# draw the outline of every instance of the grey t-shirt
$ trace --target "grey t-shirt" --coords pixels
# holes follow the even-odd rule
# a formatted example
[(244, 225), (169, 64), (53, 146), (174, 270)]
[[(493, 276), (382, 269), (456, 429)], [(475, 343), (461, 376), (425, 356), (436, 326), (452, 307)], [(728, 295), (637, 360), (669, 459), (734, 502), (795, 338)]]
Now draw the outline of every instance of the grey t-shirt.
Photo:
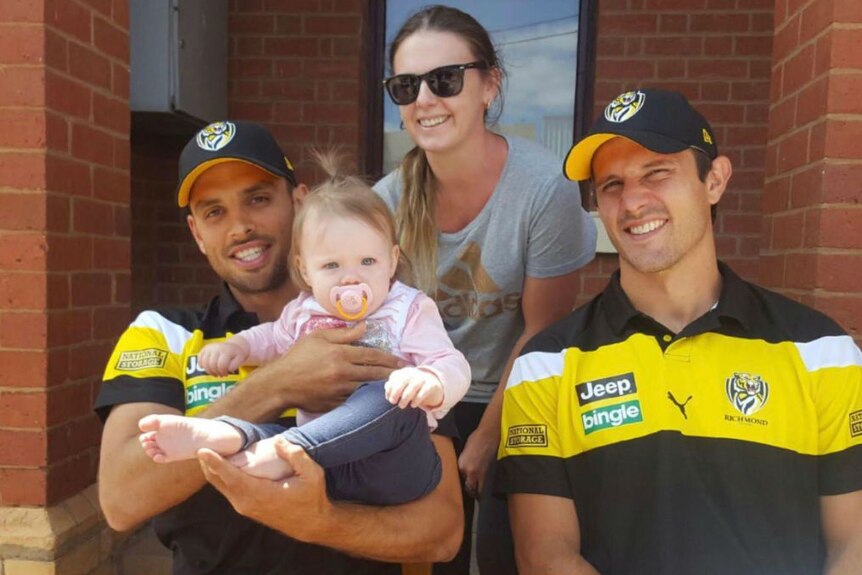
[[(454, 233), (438, 233), (438, 288), (436, 294), (430, 294), (436, 301), (446, 328), (457, 349), (464, 353), (470, 364), (474, 381), (465, 401), (487, 402), (495, 389), (515, 342), (524, 330), (524, 320), (520, 304), (525, 277), (544, 278), (564, 275), (586, 264), (595, 256), (596, 230), (592, 219), (582, 208), (577, 186), (563, 177), (561, 161), (544, 148), (528, 140), (507, 135), (508, 157), (497, 186), (481, 212), (463, 229)], [(395, 213), (402, 190), (401, 174), (396, 170), (379, 181), (374, 188)]]

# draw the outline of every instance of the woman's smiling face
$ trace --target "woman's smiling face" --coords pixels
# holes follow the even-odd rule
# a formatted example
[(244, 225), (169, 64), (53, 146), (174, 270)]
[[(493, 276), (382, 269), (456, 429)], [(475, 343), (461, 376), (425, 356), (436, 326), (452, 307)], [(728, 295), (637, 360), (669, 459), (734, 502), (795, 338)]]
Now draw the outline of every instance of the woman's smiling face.
[[(485, 130), (484, 115), (487, 105), (496, 97), (497, 87), (493, 74), (477, 69), (466, 69), (464, 73), (463, 90), (457, 95), (445, 98), (437, 96), (430, 90), (426, 82), (422, 82), (416, 102), (399, 107), (401, 118), (407, 131), (419, 147), (431, 154), (452, 151)], [(414, 33), (403, 40), (393, 58), (393, 74), (423, 74), (440, 67), (469, 63), (479, 60), (466, 41), (454, 33), (425, 30)]]

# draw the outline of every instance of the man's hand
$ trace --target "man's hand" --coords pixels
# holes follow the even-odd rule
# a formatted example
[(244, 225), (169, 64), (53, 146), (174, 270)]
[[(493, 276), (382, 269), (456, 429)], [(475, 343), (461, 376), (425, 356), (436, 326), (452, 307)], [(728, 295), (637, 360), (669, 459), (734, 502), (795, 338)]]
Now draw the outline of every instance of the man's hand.
[(476, 499), (484, 488), (487, 471), (491, 463), (495, 459), (499, 443), (499, 433), (488, 433), (480, 426), (470, 435), (458, 460), (459, 471), (464, 481), (466, 491)]
[(393, 355), (374, 349), (350, 345), (365, 333), (365, 324), (361, 323), (349, 328), (319, 330), (300, 339), (282, 356), (252, 372), (242, 383), (206, 411), (213, 410), (213, 415), (227, 414), (252, 421), (272, 421), (286, 409), (295, 407), (314, 412), (327, 411), (341, 404), (360, 384), (368, 381), (385, 380), (393, 370), (403, 366), (403, 361)]
[(328, 526), (327, 518), (333, 507), (327, 496), (323, 469), (312, 460), (301, 447), (294, 445), (279, 437), (274, 442), (276, 452), (293, 468), (294, 474), (285, 480), (275, 482), (251, 476), (232, 465), (213, 451), (204, 449), (199, 451), (198, 456), (206, 479), (227, 498), (237, 512), (252, 519), (264, 523), (271, 519), (273, 508), (277, 508), (280, 515), (280, 523), (292, 525), (288, 536), (307, 542), (315, 541)]
[(361, 383), (386, 379), (393, 370), (403, 366), (403, 361), (392, 355), (375, 349), (350, 345), (365, 334), (365, 322), (350, 328), (319, 330), (302, 338), (285, 354), (267, 367), (274, 370), (283, 377), (281, 381), (290, 383), (290, 401), (286, 405), (316, 412), (327, 411), (341, 404)]
[(300, 448), (279, 437), (275, 444), (276, 453), (294, 468), (296, 474), (284, 480), (272, 481), (250, 477), (210, 450), (200, 450), (197, 456), (206, 479), (227, 498), (236, 511), (295, 539), (333, 548), (348, 554), (388, 562), (438, 562), (451, 560), (459, 548), (463, 531), (463, 519), (454, 452), (450, 438), (434, 435), (432, 440), (441, 459), (442, 475), (440, 483), (432, 493), (406, 504), (390, 506), (374, 506), (332, 501), (327, 498), (324, 471)]

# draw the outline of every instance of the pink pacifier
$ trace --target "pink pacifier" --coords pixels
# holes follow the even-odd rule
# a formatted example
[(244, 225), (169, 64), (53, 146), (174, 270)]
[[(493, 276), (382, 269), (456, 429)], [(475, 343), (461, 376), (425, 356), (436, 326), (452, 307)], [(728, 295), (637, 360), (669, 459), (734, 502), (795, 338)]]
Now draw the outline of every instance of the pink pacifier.
[(349, 285), (333, 287), (330, 292), (330, 301), (343, 319), (350, 321), (357, 320), (365, 315), (372, 300), (372, 293), (368, 285), (364, 283)]

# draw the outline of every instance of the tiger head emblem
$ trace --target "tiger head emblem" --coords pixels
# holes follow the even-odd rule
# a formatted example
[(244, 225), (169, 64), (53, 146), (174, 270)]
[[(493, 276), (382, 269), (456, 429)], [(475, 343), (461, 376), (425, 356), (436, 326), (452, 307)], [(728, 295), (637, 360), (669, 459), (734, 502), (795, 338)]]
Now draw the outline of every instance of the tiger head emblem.
[(726, 379), (726, 390), (727, 396), (732, 405), (741, 413), (746, 416), (750, 416), (759, 411), (767, 402), (769, 395), (769, 385), (760, 376), (746, 373), (735, 372), (732, 376)]
[(224, 147), (232, 140), (236, 133), (236, 126), (231, 122), (215, 122), (202, 129), (198, 134), (196, 140), (199, 147), (205, 150), (212, 151), (216, 151)]
[(624, 122), (632, 117), (636, 114), (643, 108), (647, 95), (640, 91), (630, 91), (619, 95), (605, 108), (604, 115), (605, 119), (611, 122), (618, 123)]

